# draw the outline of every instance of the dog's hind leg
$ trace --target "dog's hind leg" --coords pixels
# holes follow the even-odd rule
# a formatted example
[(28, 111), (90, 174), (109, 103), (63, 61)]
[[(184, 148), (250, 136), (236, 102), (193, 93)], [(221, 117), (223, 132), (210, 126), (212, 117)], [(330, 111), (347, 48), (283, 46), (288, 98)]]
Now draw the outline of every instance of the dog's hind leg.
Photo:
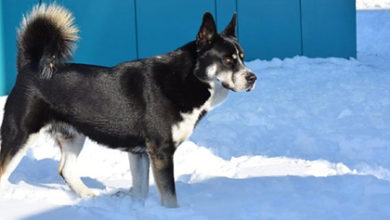
[(1, 149), (0, 154), (0, 191), (7, 182), (10, 176), (20, 162), (23, 157), (28, 149), (33, 143), (37, 137), (38, 133), (27, 135), (20, 131), (16, 131), (19, 133), (12, 137), (6, 136), (2, 137)]
[(25, 91), (12, 91), (8, 98), (5, 107), (4, 116), (1, 128), (1, 138), (0, 163), (0, 187), (4, 185), (8, 180), (9, 177), (17, 166), (26, 152), (38, 135), (40, 130), (44, 125), (47, 120), (45, 112), (46, 112), (46, 104), (36, 97), (25, 95)]
[(77, 164), (77, 159), (83, 147), (85, 140), (85, 136), (76, 132), (64, 133), (60, 133), (56, 132), (55, 137), (56, 141), (60, 148), (62, 153), (61, 155), (61, 159), (58, 171), (61, 176), (72, 190), (81, 197), (91, 197), (95, 195), (82, 181), (78, 173)]
[(148, 194), (149, 190), (149, 158), (147, 154), (148, 153), (129, 153), (129, 157), (130, 167), (132, 178), (132, 186), (130, 192), (132, 197), (137, 200), (141, 201), (145, 200)]

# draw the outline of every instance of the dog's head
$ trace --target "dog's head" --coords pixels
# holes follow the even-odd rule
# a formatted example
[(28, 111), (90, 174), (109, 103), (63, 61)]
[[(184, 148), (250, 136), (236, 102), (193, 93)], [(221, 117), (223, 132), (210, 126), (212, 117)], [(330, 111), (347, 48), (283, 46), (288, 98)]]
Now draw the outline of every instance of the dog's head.
[(203, 15), (203, 20), (199, 31), (196, 38), (196, 42), (198, 57), (194, 73), (196, 77), (203, 81), (210, 82), (217, 80), (222, 84), (222, 86), (233, 91), (249, 91), (253, 89), (255, 84), (256, 78), (255, 74), (247, 67), (245, 65), (243, 60), (245, 55), (243, 50), (238, 41), (236, 35), (236, 26), (237, 20), (236, 12), (233, 16), (230, 22), (222, 32), (218, 34), (217, 31), (215, 22), (211, 13), (207, 12)]

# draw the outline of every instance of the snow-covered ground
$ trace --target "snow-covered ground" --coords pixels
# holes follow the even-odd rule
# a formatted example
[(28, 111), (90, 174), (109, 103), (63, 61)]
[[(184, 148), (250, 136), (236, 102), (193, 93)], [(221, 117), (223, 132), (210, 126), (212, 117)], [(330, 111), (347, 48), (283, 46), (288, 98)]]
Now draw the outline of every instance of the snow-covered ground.
[(356, 8), (359, 10), (375, 10), (390, 9), (390, 1), (388, 0), (356, 0)]
[[(78, 199), (57, 174), (58, 163), (60, 152), (46, 136), (42, 135), (23, 159), (0, 196), (0, 219), (153, 219), (390, 219), (390, 119), (390, 10), (365, 10), (357, 12), (358, 32), (358, 59), (311, 59), (303, 57), (281, 60), (263, 61), (257, 60), (247, 63), (258, 75), (259, 81), (255, 90), (250, 93), (231, 93), (225, 103), (202, 120), (190, 140), (182, 144), (175, 154), (175, 173), (180, 209), (166, 209), (160, 206), (157, 190), (152, 179), (150, 195), (144, 206), (132, 202), (129, 196), (112, 194), (119, 190), (125, 193), (131, 184), (127, 155), (122, 152), (108, 149), (89, 141), (80, 156), (79, 165), (83, 180), (100, 196), (90, 199)], [(389, 1), (362, 0), (357, 2), (358, 7), (369, 8), (372, 2), (379, 2), (383, 8), (390, 6)]]

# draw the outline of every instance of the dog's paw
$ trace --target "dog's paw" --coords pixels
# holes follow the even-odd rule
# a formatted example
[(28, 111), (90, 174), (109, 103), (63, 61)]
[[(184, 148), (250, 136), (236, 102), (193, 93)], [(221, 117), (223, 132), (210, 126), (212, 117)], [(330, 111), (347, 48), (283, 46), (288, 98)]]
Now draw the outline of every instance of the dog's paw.
[(178, 208), (177, 198), (174, 196), (170, 195), (166, 195), (161, 198), (161, 205), (167, 208)]
[(83, 191), (76, 193), (82, 198), (91, 198), (96, 197), (96, 194), (89, 190), (85, 190), (87, 191)]

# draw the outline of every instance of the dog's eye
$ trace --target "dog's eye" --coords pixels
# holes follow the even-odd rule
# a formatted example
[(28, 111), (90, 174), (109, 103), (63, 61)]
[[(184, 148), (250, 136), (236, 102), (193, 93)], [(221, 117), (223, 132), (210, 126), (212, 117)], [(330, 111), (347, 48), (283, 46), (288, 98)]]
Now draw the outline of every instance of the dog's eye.
[(225, 57), (224, 60), (225, 63), (228, 64), (232, 64), (233, 63), (233, 59), (229, 57)]
[(244, 59), (244, 53), (240, 53), (241, 60), (242, 59)]

